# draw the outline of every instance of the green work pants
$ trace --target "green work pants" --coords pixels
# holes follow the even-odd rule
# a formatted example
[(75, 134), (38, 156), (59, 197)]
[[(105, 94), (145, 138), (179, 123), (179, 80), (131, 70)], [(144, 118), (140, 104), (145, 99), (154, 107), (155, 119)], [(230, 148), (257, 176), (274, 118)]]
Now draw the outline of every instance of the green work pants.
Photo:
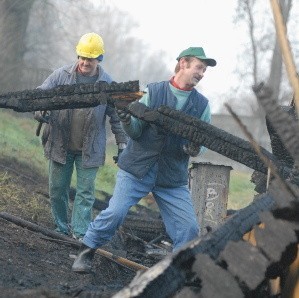
[[(96, 175), (99, 168), (98, 167), (88, 168), (82, 168), (82, 155), (78, 154), (68, 153), (66, 159), (66, 164), (61, 164), (50, 160), (49, 165), (49, 194), (51, 202), (51, 209), (57, 231), (67, 235), (71, 233), (76, 237), (81, 238), (84, 236), (89, 224), (92, 219), (92, 207), (95, 199), (94, 194), (94, 187)], [(73, 204), (71, 222), (69, 226), (68, 220), (69, 200), (69, 193), (74, 166), (76, 167), (77, 179), (76, 195)]]

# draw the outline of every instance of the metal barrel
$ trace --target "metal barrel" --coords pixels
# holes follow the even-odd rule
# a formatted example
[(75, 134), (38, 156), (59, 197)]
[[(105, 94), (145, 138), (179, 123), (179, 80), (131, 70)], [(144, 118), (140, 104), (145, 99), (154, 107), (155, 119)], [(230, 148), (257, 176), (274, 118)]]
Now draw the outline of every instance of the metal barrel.
[(202, 235), (206, 234), (209, 231), (214, 231), (217, 227), (223, 223), (227, 213), (227, 207), (229, 187), (230, 173), (233, 167), (221, 165), (216, 165), (209, 163), (201, 163), (193, 162), (189, 170), (190, 179), (189, 180), (191, 194), (198, 222), (200, 226)]

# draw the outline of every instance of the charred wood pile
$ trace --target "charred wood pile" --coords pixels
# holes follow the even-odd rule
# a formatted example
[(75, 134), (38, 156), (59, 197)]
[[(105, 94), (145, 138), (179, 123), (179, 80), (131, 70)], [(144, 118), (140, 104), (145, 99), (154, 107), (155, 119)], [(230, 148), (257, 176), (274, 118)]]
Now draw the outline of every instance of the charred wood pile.
[[(264, 85), (254, 88), (258, 99), (265, 110), (273, 148), (272, 153), (263, 148), (259, 150), (269, 161), (275, 170), (266, 190), (253, 200), (252, 204), (228, 217), (224, 224), (215, 231), (191, 242), (177, 252), (168, 255), (149, 269), (140, 271), (128, 286), (113, 297), (257, 297), (269, 297), (273, 294), (271, 290), (271, 283), (278, 278), (281, 278), (280, 286), (282, 297), (288, 297), (289, 291), (293, 292), (298, 280), (299, 270), (297, 265), (292, 269), (298, 253), (299, 219), (299, 181), (298, 177), (299, 147), (299, 132), (297, 120), (278, 106)], [(60, 89), (44, 91), (13, 93), (0, 95), (0, 107), (22, 112), (84, 107), (107, 103), (127, 110), (134, 116), (157, 126), (161, 133), (170, 133), (178, 135), (197, 145), (202, 145), (211, 150), (243, 164), (265, 176), (269, 169), (249, 142), (237, 137), (211, 125), (166, 107), (161, 107), (157, 110), (152, 110), (133, 100), (140, 98), (139, 88), (132, 87), (132, 82), (119, 84), (115, 83), (111, 90), (106, 86), (97, 87), (96, 92), (91, 86), (78, 89), (71, 87), (67, 90)], [(249, 241), (248, 235), (254, 235), (254, 241)]]

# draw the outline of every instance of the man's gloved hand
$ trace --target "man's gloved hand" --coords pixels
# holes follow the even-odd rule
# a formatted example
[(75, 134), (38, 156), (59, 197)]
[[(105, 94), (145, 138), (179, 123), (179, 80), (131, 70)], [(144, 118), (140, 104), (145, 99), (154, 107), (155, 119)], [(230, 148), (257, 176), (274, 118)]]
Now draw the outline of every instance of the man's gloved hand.
[(183, 150), (184, 152), (192, 157), (194, 157), (198, 155), (200, 151), (200, 146), (197, 144), (190, 142), (185, 145), (183, 145)]
[(122, 109), (116, 109), (116, 111), (121, 122), (125, 123), (123, 124), (129, 125), (131, 122), (131, 114), (128, 112)]
[(137, 101), (130, 103), (127, 107), (131, 114), (136, 117), (142, 120), (144, 120), (148, 122), (155, 122), (157, 121), (159, 117), (159, 113), (157, 110), (149, 108), (144, 104)]
[(118, 149), (117, 156), (113, 156), (113, 159), (115, 163), (117, 163), (120, 155), (126, 147), (126, 144), (124, 143), (119, 143), (118, 145)]
[(47, 113), (40, 111), (35, 111), (34, 114), (34, 119), (41, 123), (49, 123), (50, 116), (50, 112), (45, 112)]

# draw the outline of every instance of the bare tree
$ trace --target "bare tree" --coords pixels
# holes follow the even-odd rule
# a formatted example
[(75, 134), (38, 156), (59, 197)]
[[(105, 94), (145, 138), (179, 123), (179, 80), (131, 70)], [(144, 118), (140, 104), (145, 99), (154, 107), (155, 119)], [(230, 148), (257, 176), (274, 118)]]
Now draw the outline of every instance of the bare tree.
[[(286, 80), (283, 70), (282, 58), (277, 39), (271, 11), (267, 5), (261, 5), (261, 1), (251, 0), (238, 0), (236, 17), (236, 21), (245, 23), (248, 33), (248, 40), (247, 47), (242, 54), (242, 57), (247, 57), (247, 59), (243, 65), (243, 69), (239, 70), (240, 78), (245, 76), (251, 85), (256, 85), (262, 82), (266, 83), (272, 90), (278, 101), (282, 102), (286, 100), (286, 92), (289, 99), (290, 95), (290, 89), (281, 91), (280, 89), (282, 81)], [(287, 24), (292, 6), (292, 0), (279, 0), (280, 5), (285, 24)], [(257, 113), (262, 110), (255, 101), (250, 103), (254, 113)]]
[(1, 67), (0, 80), (1, 92), (16, 90), (18, 90), (19, 83), (22, 77), (23, 59), (26, 50), (25, 36), (31, 8), (35, 0), (0, 0), (0, 36), (1, 40), (0, 47), (0, 63)]
[[(152, 81), (169, 78), (171, 72), (163, 61), (166, 53), (162, 51), (154, 53), (150, 53), (146, 44), (141, 40), (135, 37), (132, 32), (138, 25), (129, 15), (115, 7), (111, 6), (110, 1), (99, 0), (96, 7), (90, 1), (72, 0), (0, 0), (0, 36), (2, 41), (0, 47), (0, 61), (2, 68), (0, 78), (1, 92), (20, 90), (24, 85), (24, 81), (29, 82), (31, 77), (32, 82), (41, 82), (53, 69), (72, 62), (76, 59), (75, 46), (81, 35), (93, 31), (99, 33), (104, 39), (106, 51), (103, 66), (113, 77), (117, 81), (139, 80), (141, 87)], [(41, 75), (33, 79), (37, 72)]]
[(87, 32), (95, 31), (102, 36), (105, 44), (105, 51), (103, 66), (112, 76), (117, 82), (133, 80), (139, 80), (142, 88), (149, 82), (162, 79), (168, 79), (171, 72), (163, 61), (166, 53), (162, 51), (154, 53), (148, 52), (148, 46), (141, 40), (135, 37), (132, 32), (139, 25), (128, 14), (111, 5), (109, 1), (101, 0), (96, 7), (87, 1), (71, 0), (58, 0), (46, 1), (36, 0), (32, 13), (28, 31), (28, 47), (30, 50), (26, 56), (27, 61), (34, 58), (37, 62), (40, 68), (46, 68), (53, 69), (72, 62), (76, 59), (75, 46), (81, 35)]
[[(238, 73), (240, 84), (231, 94), (237, 94), (237, 96), (232, 96), (228, 102), (237, 108), (240, 114), (252, 114), (256, 116), (258, 120), (257, 126), (261, 127), (260, 135), (255, 136), (259, 139), (262, 134), (263, 127), (265, 127), (265, 115), (263, 110), (256, 99), (254, 92), (252, 92), (251, 87), (257, 85), (262, 82), (268, 85), (272, 90), (275, 97), (281, 104), (291, 100), (292, 93), (288, 83), (282, 61), (282, 57), (276, 35), (272, 12), (269, 3), (253, 0), (238, 0), (236, 11), (235, 22), (244, 26), (247, 31), (247, 41), (243, 49), (240, 53), (240, 57), (236, 72)], [(287, 24), (292, 6), (292, 0), (280, 0), (280, 4), (285, 24)], [(242, 89), (242, 93), (237, 91)]]

